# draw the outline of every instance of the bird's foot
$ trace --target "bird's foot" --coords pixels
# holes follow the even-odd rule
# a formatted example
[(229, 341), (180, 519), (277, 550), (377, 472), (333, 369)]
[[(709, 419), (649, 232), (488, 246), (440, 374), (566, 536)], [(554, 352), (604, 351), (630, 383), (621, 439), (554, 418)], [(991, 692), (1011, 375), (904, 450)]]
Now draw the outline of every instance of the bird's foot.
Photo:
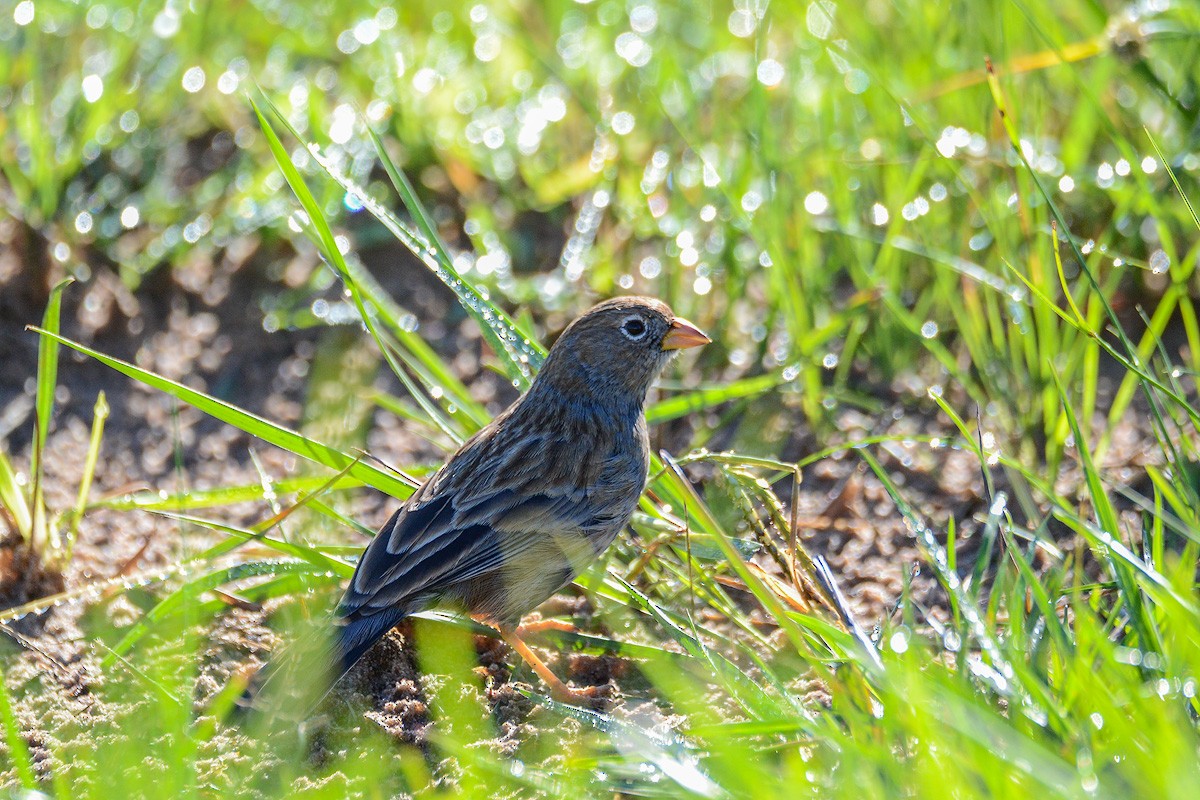
[(559, 681), (558, 686), (549, 686), (551, 698), (558, 702), (595, 710), (603, 710), (609, 706), (615, 695), (615, 690), (612, 684), (591, 685), (575, 688)]

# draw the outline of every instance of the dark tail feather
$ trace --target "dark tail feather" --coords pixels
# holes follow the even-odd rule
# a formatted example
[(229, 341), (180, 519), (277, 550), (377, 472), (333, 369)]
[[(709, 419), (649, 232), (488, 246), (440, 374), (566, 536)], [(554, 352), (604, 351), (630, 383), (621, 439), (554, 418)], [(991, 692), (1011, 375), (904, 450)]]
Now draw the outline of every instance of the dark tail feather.
[(334, 653), (338, 667), (337, 679), (347, 673), (369, 649), (406, 616), (402, 611), (388, 610), (353, 619), (342, 618), (339, 622), (334, 648)]
[(368, 650), (406, 615), (397, 611), (384, 611), (369, 616), (352, 619), (339, 618), (332, 643), (324, 641), (322, 637), (304, 637), (277, 654), (252, 677), (246, 689), (235, 705), (235, 717), (244, 718), (251, 714), (288, 719), (302, 719), (310, 716), (337, 682)]

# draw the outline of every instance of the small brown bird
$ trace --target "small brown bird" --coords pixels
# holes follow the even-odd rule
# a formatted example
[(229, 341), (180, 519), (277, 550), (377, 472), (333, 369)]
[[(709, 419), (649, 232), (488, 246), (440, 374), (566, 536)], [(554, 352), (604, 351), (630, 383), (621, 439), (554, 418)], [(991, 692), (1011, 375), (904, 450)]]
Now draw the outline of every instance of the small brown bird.
[(439, 605), (461, 610), (496, 628), (560, 698), (573, 695), (521, 640), (517, 627), (521, 619), (585, 569), (607, 548), (630, 519), (646, 482), (649, 452), (644, 406), (648, 389), (676, 351), (709, 343), (710, 339), (693, 324), (675, 316), (664, 302), (642, 297), (619, 297), (595, 306), (573, 322), (557, 340), (528, 392), (469, 440), (393, 516), (366, 549), (340, 605), (336, 653), (343, 673), (389, 630), (409, 614)]
[(576, 699), (586, 692), (570, 691), (524, 643), (518, 626), (521, 619), (585, 569), (608, 548), (631, 517), (647, 479), (649, 449), (644, 407), (648, 389), (677, 350), (711, 342), (695, 325), (674, 315), (665, 303), (645, 297), (620, 297), (596, 305), (569, 325), (552, 347), (539, 374), (523, 396), (469, 440), (392, 516), (365, 550), (337, 611), (334, 670), (340, 677), (389, 630), (407, 616), (435, 606), (459, 610), (493, 626), (561, 699)]

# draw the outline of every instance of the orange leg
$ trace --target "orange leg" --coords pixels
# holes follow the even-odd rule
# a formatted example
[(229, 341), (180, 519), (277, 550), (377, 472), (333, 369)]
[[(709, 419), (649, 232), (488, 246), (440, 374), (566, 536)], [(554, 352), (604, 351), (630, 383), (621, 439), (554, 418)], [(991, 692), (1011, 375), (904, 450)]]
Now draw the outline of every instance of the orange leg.
[(502, 637), (516, 653), (520, 655), (546, 684), (553, 698), (561, 702), (572, 703), (584, 702), (596, 698), (603, 691), (602, 687), (591, 686), (579, 689), (570, 688), (558, 678), (541, 659), (522, 639), (522, 633), (527, 632), (524, 625), (516, 629), (497, 628)]
[(527, 623), (522, 624), (516, 629), (516, 633), (522, 637), (547, 631), (553, 631), (571, 633), (580, 633), (579, 629), (571, 623), (566, 621), (549, 618), (547, 619), (540, 619)]

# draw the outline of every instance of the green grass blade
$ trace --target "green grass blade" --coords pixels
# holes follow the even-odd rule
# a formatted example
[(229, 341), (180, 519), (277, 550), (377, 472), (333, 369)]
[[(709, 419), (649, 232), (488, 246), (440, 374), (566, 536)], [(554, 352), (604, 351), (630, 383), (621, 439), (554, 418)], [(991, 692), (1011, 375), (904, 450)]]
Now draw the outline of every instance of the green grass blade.
[(32, 527), (32, 516), (29, 504), (24, 494), (24, 488), (18, 480), (16, 472), (7, 454), (0, 448), (0, 505), (11, 519), (23, 541), (29, 543)]
[(110, 412), (105, 394), (102, 390), (98, 396), (94, 408), (93, 422), (88, 449), (78, 493), (76, 505), (70, 516), (67, 534), (68, 557), (76, 538), (79, 524), (88, 506), (88, 499), (96, 469), (105, 422)]
[(377, 489), (399, 499), (407, 498), (415, 488), (400, 478), (333, 448), (177, 382), (44, 330), (34, 329), (43, 335), (93, 358), (127, 376), (166, 393), (224, 422), (285, 450), (335, 470), (350, 468), (348, 474)]
[(687, 416), (693, 413), (717, 406), (727, 402), (758, 396), (771, 390), (785, 382), (780, 371), (770, 374), (741, 379), (718, 387), (704, 387), (671, 397), (651, 405), (646, 411), (647, 422), (651, 425)]
[[(43, 467), (45, 455), (45, 445), (52, 418), (54, 398), (57, 382), (57, 370), (59, 350), (58, 342), (44, 338), (39, 341), (36, 398), (36, 427), (30, 472), (33, 484), (31, 503), (32, 520), (29, 539), (31, 547), (38, 552), (48, 549), (56, 550), (59, 544), (49, 528), (49, 519), (44, 503)], [(59, 328), (63, 290), (75, 280), (68, 277), (52, 288), (43, 319), (43, 328), (56, 334)]]

